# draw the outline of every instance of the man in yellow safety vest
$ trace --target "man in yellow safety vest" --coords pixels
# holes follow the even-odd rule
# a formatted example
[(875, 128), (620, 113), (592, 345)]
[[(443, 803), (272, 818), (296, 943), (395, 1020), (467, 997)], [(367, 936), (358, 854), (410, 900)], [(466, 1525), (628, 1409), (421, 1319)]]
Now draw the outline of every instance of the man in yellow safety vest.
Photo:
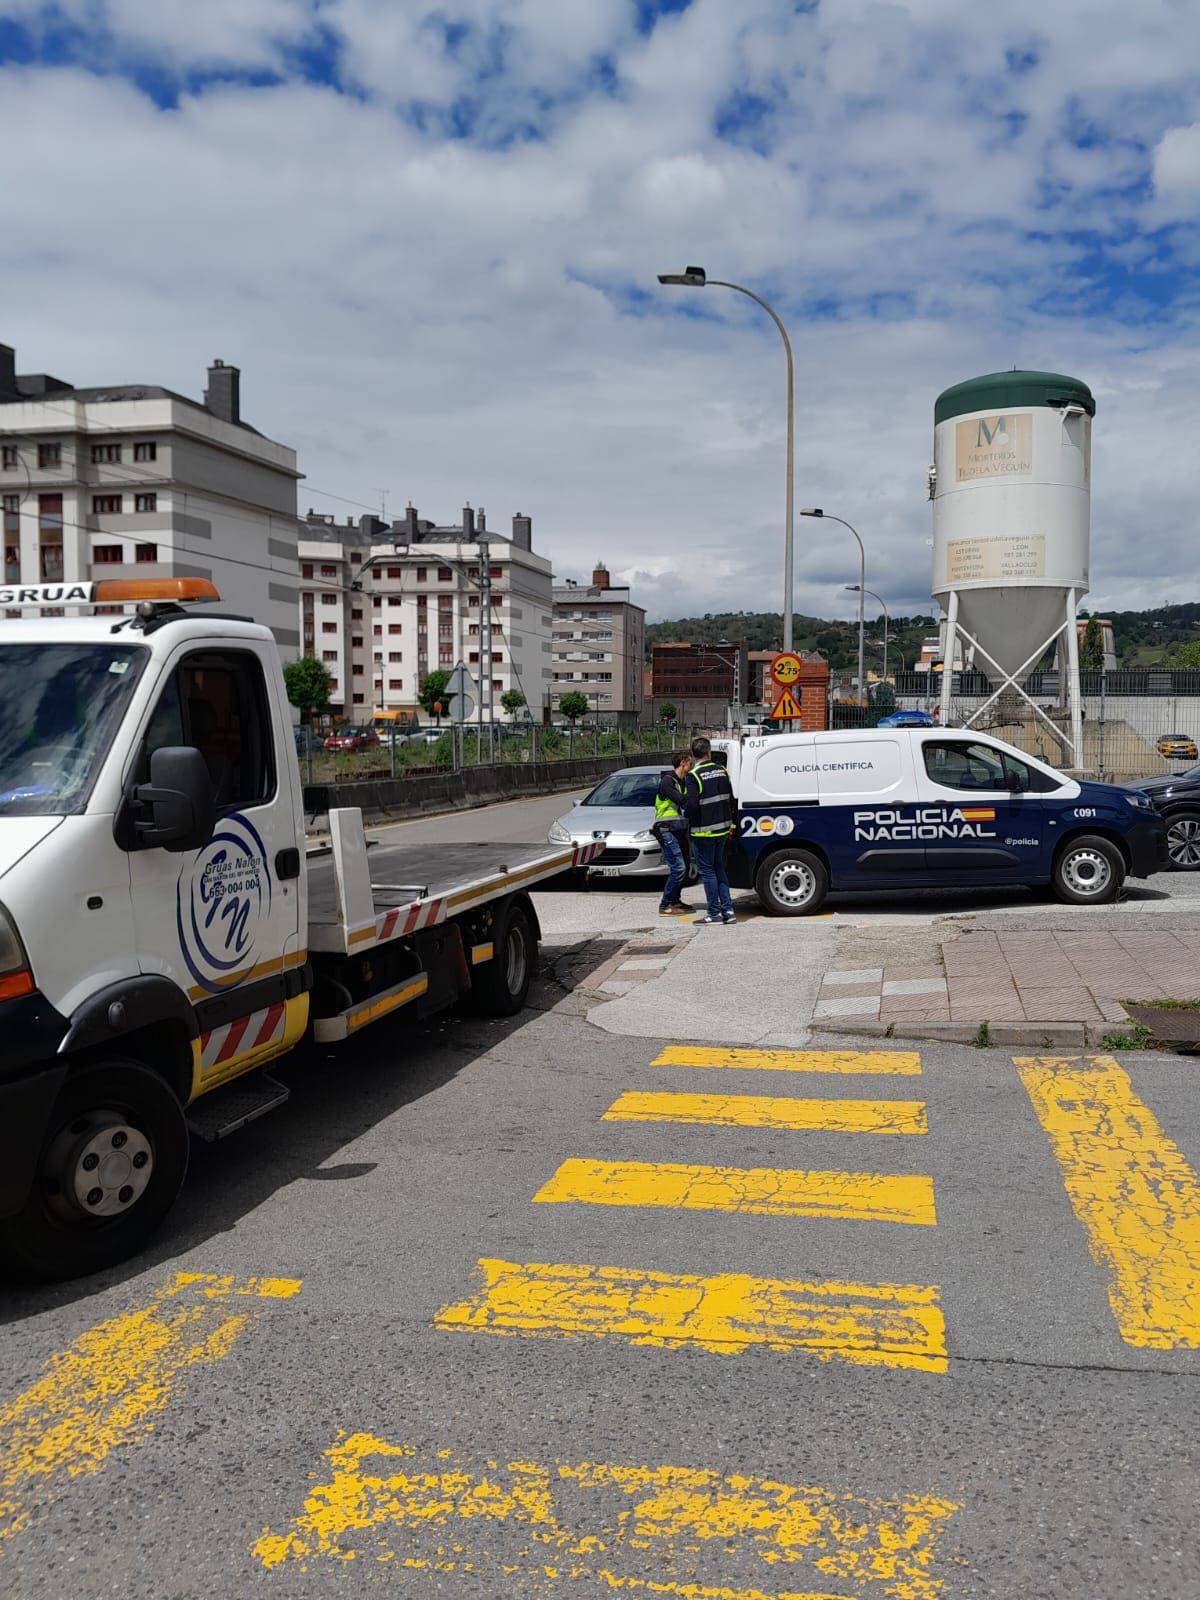
[(691, 754), (685, 751), (674, 754), (672, 769), (664, 770), (661, 775), (655, 802), (655, 821), (653, 829), (668, 868), (668, 878), (660, 901), (659, 916), (671, 916), (687, 909), (680, 897), (689, 859), (688, 838), (688, 822), (685, 814), (687, 783), (687, 776), (692, 766)]

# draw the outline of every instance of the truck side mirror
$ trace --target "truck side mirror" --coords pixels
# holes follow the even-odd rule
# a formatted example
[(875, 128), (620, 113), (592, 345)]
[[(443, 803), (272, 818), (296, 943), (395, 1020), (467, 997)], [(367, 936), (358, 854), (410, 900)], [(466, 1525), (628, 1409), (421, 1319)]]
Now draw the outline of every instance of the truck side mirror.
[(132, 794), (133, 805), (152, 820), (138, 820), (133, 823), (139, 845), (158, 847), (175, 854), (200, 848), (212, 835), (216, 819), (213, 785), (204, 756), (194, 746), (162, 747), (153, 752), (150, 759), (150, 784), (136, 786)]

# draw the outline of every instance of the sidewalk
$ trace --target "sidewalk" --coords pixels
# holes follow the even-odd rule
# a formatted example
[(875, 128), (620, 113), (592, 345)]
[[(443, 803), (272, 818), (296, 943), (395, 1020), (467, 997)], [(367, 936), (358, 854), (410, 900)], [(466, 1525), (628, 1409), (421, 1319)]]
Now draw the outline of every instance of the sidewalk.
[(969, 931), (941, 942), (941, 962), (826, 971), (813, 1013), (813, 1026), (824, 1031), (880, 1034), (901, 1037), (975, 1037), (985, 1024), (990, 1040), (1007, 1043), (1095, 1044), (1132, 1027), (1121, 1000), (1200, 999), (1200, 931)]

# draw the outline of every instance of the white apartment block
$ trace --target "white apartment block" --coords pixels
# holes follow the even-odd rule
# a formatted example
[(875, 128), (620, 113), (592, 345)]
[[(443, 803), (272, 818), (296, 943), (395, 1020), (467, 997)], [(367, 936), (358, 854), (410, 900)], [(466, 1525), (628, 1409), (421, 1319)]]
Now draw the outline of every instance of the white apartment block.
[[(462, 524), (440, 526), (421, 518), (411, 506), (405, 518), (387, 527), (374, 517), (340, 523), (310, 510), (299, 531), (301, 648), (304, 655), (321, 660), (332, 677), (331, 704), (335, 715), (366, 721), (375, 710), (416, 710), (421, 680), (433, 669), (451, 669), (461, 660), (481, 689), (490, 671), (496, 718), (505, 719), (499, 696), (513, 688), (526, 698), (525, 715), (539, 721), (551, 683), (552, 569), (549, 561), (531, 551), (532, 519), (514, 515), (511, 538), (487, 529), (485, 512), (464, 508)], [(491, 598), (491, 662), (483, 662), (479, 535), (486, 535)]]
[(199, 577), (212, 579), (227, 605), (272, 627), (285, 660), (298, 655), (297, 594), (296, 452), (263, 436), (240, 419), (240, 370), (218, 361), (210, 368), (203, 404), (154, 385), (79, 388), (46, 374), (17, 375), (13, 349), (0, 344), (0, 480), (6, 584), (137, 577)]
[(555, 708), (565, 693), (580, 692), (587, 696), (592, 711), (636, 721), (642, 713), (645, 636), (645, 610), (632, 603), (628, 587), (613, 587), (607, 567), (598, 562), (588, 586), (569, 581), (554, 588), (552, 671), (552, 697)]

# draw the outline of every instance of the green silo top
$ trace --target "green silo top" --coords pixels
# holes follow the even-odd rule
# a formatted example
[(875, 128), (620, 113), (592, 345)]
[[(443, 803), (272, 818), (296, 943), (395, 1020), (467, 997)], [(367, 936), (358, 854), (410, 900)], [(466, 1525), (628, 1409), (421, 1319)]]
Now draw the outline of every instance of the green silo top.
[(935, 425), (954, 417), (976, 412), (1002, 412), (1024, 406), (1054, 406), (1069, 403), (1081, 405), (1089, 416), (1095, 415), (1095, 400), (1088, 386), (1076, 378), (1048, 372), (1014, 370), (983, 375), (950, 387), (939, 395), (935, 403)]

